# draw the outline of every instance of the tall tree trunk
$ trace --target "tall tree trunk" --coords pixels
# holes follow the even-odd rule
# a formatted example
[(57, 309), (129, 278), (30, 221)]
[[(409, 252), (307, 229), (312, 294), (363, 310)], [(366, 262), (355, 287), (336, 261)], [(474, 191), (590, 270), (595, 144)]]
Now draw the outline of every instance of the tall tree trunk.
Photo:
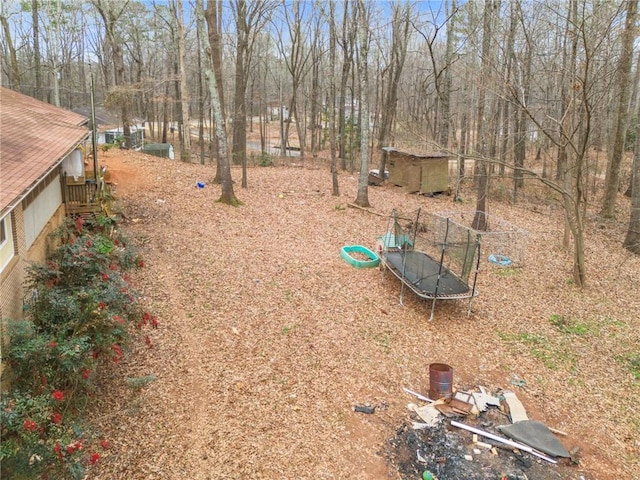
[(268, 132), (267, 125), (270, 120), (270, 108), (266, 98), (267, 86), (267, 75), (268, 71), (266, 58), (263, 63), (262, 78), (262, 86), (264, 94), (261, 97), (261, 118), (262, 118), (260, 127), (261, 149), (261, 153), (262, 159), (268, 159), (269, 152), (267, 146), (267, 140)]
[[(200, 162), (203, 166), (205, 163), (205, 154), (204, 125), (205, 100), (202, 69), (203, 62), (202, 61), (202, 49), (197, 47), (197, 54), (198, 74), (197, 78), (198, 98), (198, 139), (200, 154)], [(197, 22), (196, 25), (198, 40), (202, 33), (197, 29), (204, 28), (203, 22)]]
[(247, 89), (256, 37), (267, 19), (269, 4), (263, 0), (254, 0), (250, 2), (243, 0), (234, 0), (232, 4), (236, 25), (236, 60), (235, 85), (233, 107), (233, 149), (232, 153), (233, 163), (242, 164), (242, 187), (247, 188)]
[(282, 80), (280, 77), (278, 86), (279, 102), (278, 111), (279, 109), (279, 114), (278, 118), (279, 122), (280, 142), (280, 155), (284, 157), (287, 155), (288, 137), (288, 124), (289, 118), (291, 114), (287, 110), (287, 118), (285, 122), (285, 107), (284, 103), (283, 94)]
[(300, 160), (304, 159), (305, 155), (306, 145), (306, 138), (305, 117), (304, 113), (302, 114), (299, 113), (298, 99), (296, 95), (296, 103), (292, 102), (292, 112), (294, 116), (296, 123), (296, 128), (298, 139)]
[(10, 63), (9, 87), (20, 92), (21, 80), (21, 76), (15, 47), (12, 40), (10, 27), (7, 18), (2, 10), (3, 7), (0, 4), (0, 22), (2, 25), (6, 45), (9, 51)]
[[(182, 95), (180, 85), (179, 62), (177, 58), (178, 53), (176, 51), (176, 56), (173, 60), (173, 85), (175, 94), (174, 101), (174, 109), (177, 110), (178, 124), (178, 139), (181, 146), (183, 142), (184, 129), (182, 128), (184, 124), (183, 120)], [(174, 39), (174, 44), (177, 43), (177, 35)], [(172, 117), (172, 122), (174, 119)], [(181, 151), (182, 153), (182, 146)]]
[(477, 188), (476, 211), (472, 224), (472, 228), (479, 231), (487, 230), (486, 205), (489, 187), (489, 183), (487, 163), (485, 159), (488, 141), (487, 136), (487, 130), (484, 117), (485, 116), (486, 86), (490, 84), (488, 79), (491, 61), (491, 43), (493, 18), (494, 12), (497, 8), (497, 2), (494, 0), (488, 0), (484, 3), (482, 53), (481, 52), (482, 63), (479, 78), (479, 85), (477, 115), (477, 142), (476, 146), (477, 170)]
[[(635, 254), (640, 255), (640, 135), (637, 131), (634, 146), (634, 152), (632, 168), (631, 183), (631, 204), (629, 224), (627, 233), (623, 244), (625, 248)], [(640, 110), (637, 110), (637, 114), (640, 115)]]
[(32, 12), (33, 36), (34, 60), (35, 87), (34, 96), (38, 99), (42, 99), (42, 79), (40, 55), (39, 30), (38, 0), (32, 0), (31, 4)]
[(459, 182), (465, 175), (465, 159), (467, 152), (468, 125), (468, 116), (465, 109), (462, 113), (460, 132), (460, 144), (459, 148), (460, 160), (458, 164), (458, 172)]
[(306, 13), (300, 5), (306, 5), (299, 0), (295, 0), (285, 7), (285, 14), (289, 35), (285, 42), (284, 35), (278, 34), (278, 47), (285, 61), (286, 66), (291, 78), (291, 100), (289, 106), (289, 114), (285, 127), (284, 138), (287, 142), (291, 120), (295, 119), (300, 151), (300, 157), (304, 158), (305, 148), (305, 121), (304, 116), (300, 115), (299, 100), (310, 53), (310, 49), (306, 48), (306, 29), (303, 37), (303, 27), (306, 23), (304, 19)]
[(558, 147), (555, 179), (564, 183), (564, 178), (567, 172), (568, 155), (567, 151), (568, 145), (568, 140), (571, 134), (569, 125), (571, 119), (570, 110), (571, 88), (575, 73), (576, 65), (578, 41), (578, 37), (572, 30), (572, 19), (577, 18), (578, 4), (577, 0), (570, 0), (567, 6), (567, 10), (565, 32), (563, 39), (564, 43), (562, 49), (562, 72), (560, 82), (561, 95), (560, 110), (557, 114), (557, 118), (561, 119), (559, 123), (559, 129), (558, 136), (560, 139), (560, 144)]
[[(93, 3), (103, 20), (105, 27), (105, 37), (107, 45), (111, 52), (114, 66), (114, 79), (116, 87), (122, 87), (125, 83), (125, 69), (122, 43), (116, 33), (116, 29), (120, 19), (128, 3), (128, 0), (121, 5), (119, 10), (115, 10), (115, 5), (105, 0), (93, 0)], [(123, 126), (124, 144), (125, 149), (131, 147), (131, 135), (128, 105), (130, 99), (126, 98), (120, 101), (121, 121)]]
[(452, 71), (453, 53), (454, 49), (457, 5), (456, 0), (452, 0), (451, 11), (447, 2), (445, 2), (445, 14), (449, 21), (447, 27), (446, 45), (444, 63), (445, 63), (441, 88), (439, 94), (441, 107), (439, 133), (440, 131), (439, 142), (441, 149), (449, 149), (449, 144), (451, 117), (451, 105)]
[[(210, 44), (212, 66), (215, 78), (220, 107), (220, 119), (223, 123), (222, 127), (226, 137), (226, 120), (222, 70), (222, 17), (221, 13), (222, 9), (222, 4), (221, 0), (209, 0), (204, 14), (208, 29), (208, 40)], [(214, 183), (221, 183), (221, 168), (219, 155), (216, 155), (216, 161), (217, 165)], [(217, 135), (212, 135), (211, 147), (212, 151), (219, 151)], [(216, 118), (212, 110), (212, 122), (216, 123)], [(214, 124), (212, 127), (216, 132), (218, 127)]]
[(638, 4), (637, 0), (626, 1), (626, 17), (625, 28), (622, 34), (622, 49), (617, 71), (617, 91), (616, 120), (612, 151), (607, 166), (604, 195), (601, 215), (607, 218), (613, 218), (615, 214), (615, 208), (620, 180), (620, 169), (624, 152), (624, 146), (628, 121), (628, 112), (631, 89), (630, 82), (633, 50), (633, 46), (637, 35), (636, 21)]
[(368, 192), (368, 170), (370, 149), (369, 147), (370, 127), (368, 90), (369, 86), (368, 69), (369, 31), (370, 10), (366, 0), (358, 0), (357, 6), (358, 10), (358, 18), (357, 29), (359, 33), (358, 72), (360, 84), (360, 120), (359, 124), (361, 129), (360, 142), (360, 167), (357, 196), (354, 203), (359, 206), (364, 207), (369, 207)]
[(179, 70), (179, 85), (180, 91), (182, 131), (181, 152), (181, 161), (190, 161), (191, 153), (190, 109), (190, 100), (187, 82), (185, 59), (186, 54), (185, 49), (185, 37), (183, 17), (183, 5), (182, 0), (175, 0), (175, 13), (177, 30), (177, 51)]
[(165, 82), (163, 95), (162, 114), (162, 126), (161, 143), (167, 143), (167, 128), (169, 120), (169, 95), (170, 91), (169, 70), (169, 54), (167, 53), (165, 64)]
[[(514, 182), (514, 202), (517, 198), (516, 194), (517, 190), (524, 187), (524, 182), (523, 171), (526, 154), (527, 128), (527, 112), (523, 107), (517, 110), (515, 122), (514, 165), (515, 163)], [(522, 105), (529, 106), (529, 96), (533, 51), (533, 40), (525, 33), (526, 38), (522, 76), (522, 84), (520, 90), (521, 97), (520, 101)], [(519, 3), (517, 7), (522, 17), (521, 7)]]
[(339, 196), (338, 171), (337, 167), (336, 142), (336, 123), (335, 119), (336, 113), (336, 87), (335, 74), (337, 37), (335, 19), (335, 0), (329, 0), (330, 18), (330, 69), (331, 73), (330, 78), (330, 86), (328, 111), (331, 159), (332, 191), (332, 196)]
[(320, 29), (319, 22), (316, 22), (312, 47), (311, 51), (312, 73), (310, 99), (311, 106), (310, 121), (311, 142), (310, 149), (313, 157), (317, 157), (317, 152), (320, 147), (318, 139), (318, 130), (322, 131), (322, 126), (318, 124), (321, 123), (320, 112), (320, 76), (321, 50), (319, 45)]
[(51, 70), (53, 82), (53, 104), (58, 107), (60, 107), (60, 74), (61, 76), (60, 62), (58, 57), (60, 54), (61, 49), (60, 44), (60, 33), (61, 23), (60, 19), (61, 15), (60, 9), (61, 5), (57, 4), (50, 7), (56, 10), (56, 19), (53, 26), (54, 46), (53, 50), (51, 53), (51, 61), (52, 63)]
[[(343, 61), (340, 80), (340, 85), (338, 113), (339, 156), (341, 160), (341, 169), (347, 170), (346, 157), (347, 136), (346, 127), (346, 93), (350, 70), (353, 63), (354, 41), (357, 28), (349, 28), (349, 5), (353, 5), (349, 0), (345, 0), (343, 6), (343, 18), (341, 44), (343, 55)], [(352, 6), (352, 12), (356, 8)], [(353, 109), (350, 114), (353, 116)], [(353, 103), (353, 98), (350, 102)]]
[[(391, 56), (388, 71), (388, 77), (387, 86), (384, 96), (383, 106), (381, 114), (381, 122), (378, 141), (378, 148), (390, 146), (392, 126), (395, 120), (398, 100), (398, 90), (407, 52), (409, 35), (409, 29), (411, 18), (411, 9), (410, 4), (406, 3), (401, 7), (395, 4), (392, 8), (393, 15), (392, 26), (392, 35)], [(385, 150), (381, 156), (381, 160), (379, 170), (380, 178), (384, 180), (384, 173), (386, 170), (386, 165), (387, 155)]]
[(209, 92), (215, 125), (215, 131), (217, 142), (217, 153), (220, 177), (221, 181), (221, 195), (219, 202), (235, 206), (240, 203), (235, 196), (228, 153), (227, 139), (224, 125), (219, 88), (214, 70), (215, 66), (215, 53), (210, 42), (211, 30), (209, 36), (205, 35), (203, 26), (205, 18), (207, 19), (207, 25), (211, 25), (210, 9), (205, 15), (202, 0), (196, 0), (196, 15), (197, 21), (201, 22), (199, 43), (201, 48), (205, 53), (205, 64), (204, 69), (209, 88)]
[[(510, 13), (509, 18), (509, 28), (505, 48), (504, 80), (505, 90), (509, 90), (508, 86), (514, 81), (514, 76), (512, 72), (514, 63), (517, 65), (514, 50), (515, 37), (518, 23), (517, 6), (516, 1), (509, 4)], [(515, 108), (513, 112), (513, 118), (511, 117), (510, 108), (511, 102), (507, 95), (502, 100), (502, 117), (503, 121), (502, 142), (500, 154), (500, 162), (499, 173), (501, 177), (504, 177), (508, 158), (509, 143), (512, 122), (513, 124), (513, 130), (517, 133), (517, 126), (519, 118)], [(517, 181), (513, 197), (516, 198)]]
[(233, 132), (232, 159), (233, 163), (242, 165), (242, 175), (241, 186), (247, 188), (246, 143), (246, 119), (247, 115), (246, 106), (246, 92), (248, 71), (246, 69), (246, 55), (248, 55), (249, 27), (249, 22), (247, 16), (247, 5), (245, 0), (236, 0), (234, 3), (235, 7), (236, 27), (236, 43), (235, 88), (234, 93)]

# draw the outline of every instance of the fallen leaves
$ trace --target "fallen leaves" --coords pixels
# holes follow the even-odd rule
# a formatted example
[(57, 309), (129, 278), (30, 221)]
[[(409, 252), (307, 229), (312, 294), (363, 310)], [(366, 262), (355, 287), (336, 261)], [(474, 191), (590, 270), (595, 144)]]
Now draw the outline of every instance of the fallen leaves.
[[(138, 244), (145, 265), (131, 279), (158, 323), (119, 365), (106, 379), (92, 422), (110, 442), (109, 452), (92, 469), (88, 478), (172, 479), (301, 478), (395, 478), (377, 454), (406, 417), (403, 384), (428, 393), (428, 364), (441, 361), (455, 367), (454, 384), (506, 385), (514, 373), (527, 382), (519, 396), (532, 416), (567, 431), (580, 448), (585, 467), (600, 479), (603, 472), (640, 475), (639, 463), (608, 439), (612, 436), (621, 439), (637, 438), (637, 413), (632, 399), (639, 385), (614, 355), (639, 343), (637, 313), (640, 309), (640, 259), (628, 255), (619, 245), (620, 225), (615, 232), (590, 231), (588, 265), (590, 288), (580, 292), (570, 284), (571, 255), (561, 248), (562, 222), (560, 211), (538, 206), (546, 215), (528, 211), (526, 201), (511, 207), (492, 202), (490, 212), (530, 232), (524, 267), (507, 274), (483, 260), (478, 285), (480, 292), (468, 317), (466, 302), (438, 302), (434, 322), (427, 321), (431, 304), (405, 293), (403, 306), (398, 304), (400, 282), (376, 269), (354, 269), (339, 257), (343, 245), (372, 246), (386, 228), (386, 214), (394, 208), (407, 212), (420, 206), (430, 212), (472, 209), (472, 203), (453, 203), (451, 197), (429, 198), (406, 194), (392, 186), (369, 188), (369, 199), (377, 215), (344, 206), (356, 197), (356, 179), (340, 174), (341, 197), (332, 196), (329, 168), (250, 168), (248, 188), (235, 190), (243, 206), (231, 207), (218, 203), (219, 187), (212, 183), (213, 169), (120, 151), (104, 155), (116, 180), (125, 218), (124, 229)], [(562, 332), (549, 321), (553, 314), (578, 319), (590, 327), (583, 336)], [(380, 398), (390, 405), (383, 415), (356, 416), (352, 406)], [(138, 390), (127, 389), (124, 379), (154, 375), (158, 380)], [(593, 405), (599, 406), (595, 426)], [(200, 180), (206, 188), (193, 187)]]

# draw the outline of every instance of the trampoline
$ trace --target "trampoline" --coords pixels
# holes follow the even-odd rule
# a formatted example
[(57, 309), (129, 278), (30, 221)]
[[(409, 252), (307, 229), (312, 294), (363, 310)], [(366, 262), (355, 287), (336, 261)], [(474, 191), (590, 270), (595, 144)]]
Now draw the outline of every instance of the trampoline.
[(405, 285), (418, 296), (432, 301), (431, 312), (429, 320), (433, 319), (436, 300), (469, 299), (468, 312), (470, 313), (472, 299), (477, 295), (476, 282), (480, 258), (480, 242), (478, 236), (473, 230), (458, 224), (447, 218), (426, 215), (421, 218), (420, 210), (410, 214), (401, 214), (394, 210), (390, 215), (386, 234), (378, 238), (376, 250), (379, 254), (382, 268), (391, 272), (401, 281), (400, 303), (402, 304)]

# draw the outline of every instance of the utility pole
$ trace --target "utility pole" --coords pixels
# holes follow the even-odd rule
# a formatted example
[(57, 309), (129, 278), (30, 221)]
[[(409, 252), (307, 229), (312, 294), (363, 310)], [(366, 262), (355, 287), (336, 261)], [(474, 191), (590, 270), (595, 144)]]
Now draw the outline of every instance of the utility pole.
[(97, 183), (98, 175), (97, 147), (97, 129), (95, 116), (94, 93), (94, 80), (93, 71), (90, 74), (90, 96), (91, 114), (92, 136), (92, 154), (93, 158), (94, 178)]

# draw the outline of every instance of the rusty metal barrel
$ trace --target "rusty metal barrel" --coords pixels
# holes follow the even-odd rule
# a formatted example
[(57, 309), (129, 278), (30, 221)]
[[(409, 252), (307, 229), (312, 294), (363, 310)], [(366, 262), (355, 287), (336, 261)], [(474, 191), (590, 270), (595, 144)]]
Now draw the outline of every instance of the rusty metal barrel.
[(436, 400), (442, 398), (448, 399), (452, 396), (453, 373), (453, 368), (448, 365), (440, 363), (433, 363), (429, 365), (429, 398)]

